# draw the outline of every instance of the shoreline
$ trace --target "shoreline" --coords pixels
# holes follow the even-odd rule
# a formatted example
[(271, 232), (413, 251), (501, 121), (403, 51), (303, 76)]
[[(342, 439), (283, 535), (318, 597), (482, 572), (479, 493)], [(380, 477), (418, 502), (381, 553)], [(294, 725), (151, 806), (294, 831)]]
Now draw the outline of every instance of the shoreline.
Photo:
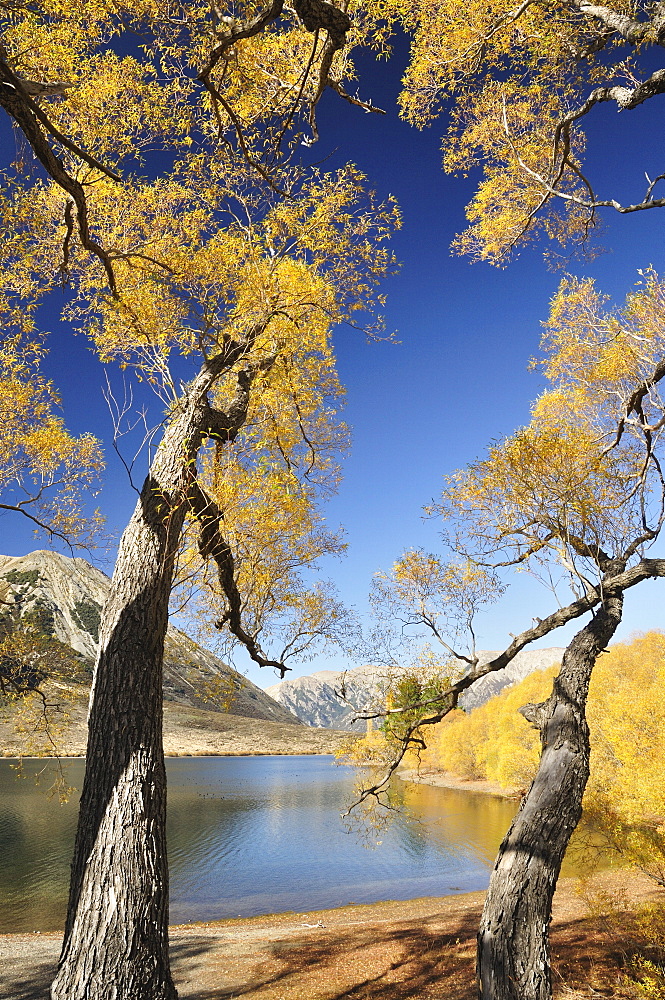
[[(329, 908), (280, 911), (250, 916), (223, 917), (218, 919), (169, 924), (169, 933), (174, 935), (196, 931), (214, 934), (236, 929), (242, 931), (274, 929), (292, 930), (304, 927), (319, 927), (322, 920), (327, 920), (325, 927), (337, 922), (367, 924), (369, 918), (380, 921), (397, 918), (408, 909), (420, 913), (439, 913), (470, 908), (483, 903), (487, 889), (453, 892), (440, 896), (424, 896), (356, 903), (350, 902)], [(627, 894), (634, 903), (661, 897), (663, 893), (648, 877), (631, 868), (613, 868), (594, 872), (591, 877), (592, 889)], [(586, 880), (576, 876), (559, 877), (554, 898), (553, 921), (560, 917), (562, 907), (585, 910), (584, 894), (579, 891), (580, 884)], [(35, 930), (31, 931), (0, 932), (0, 957), (3, 953), (2, 944), (8, 941), (22, 939), (29, 941), (44, 939), (61, 942), (63, 937), (62, 930)]]
[(514, 786), (503, 787), (499, 782), (482, 779), (464, 779), (452, 773), (433, 768), (422, 768), (407, 768), (398, 770), (397, 775), (400, 779), (409, 782), (425, 784), (454, 790), (494, 796), (507, 799), (518, 799), (525, 793), (525, 789)]
[[(450, 772), (441, 771), (435, 768), (425, 769), (404, 768), (397, 771), (396, 775), (400, 780), (481, 794), (488, 794), (504, 798), (519, 798), (525, 790), (514, 787), (503, 787), (499, 783), (481, 779), (464, 779)], [(301, 749), (292, 751), (280, 750), (218, 751), (208, 750), (176, 751), (164, 751), (164, 758), (238, 757), (243, 756), (334, 756), (333, 751), (328, 749), (320, 750)], [(14, 752), (0, 752), (0, 760), (17, 761), (43, 762), (65, 760), (85, 760), (85, 753), (69, 753), (42, 755), (23, 754), (19, 755)], [(357, 766), (341, 761), (340, 766)]]
[[(325, 910), (309, 910), (177, 925), (170, 927), (171, 964), (180, 1000), (196, 1000), (240, 996), (247, 1000), (327, 1000), (350, 995), (360, 1000), (376, 1000), (380, 996), (397, 998), (475, 1000), (475, 939), (485, 894), (485, 890), (440, 897), (422, 897), (411, 900), (356, 904)], [(604, 939), (580, 892), (578, 878), (561, 878), (553, 902), (552, 961), (559, 980), (574, 987), (588, 985), (589, 970), (602, 971), (616, 979), (617, 953), (611, 935)], [(47, 1000), (49, 985), (56, 971), (62, 932), (0, 934), (0, 995), (28, 1000)], [(631, 907), (655, 897), (653, 883), (625, 869), (595, 874), (591, 890)]]

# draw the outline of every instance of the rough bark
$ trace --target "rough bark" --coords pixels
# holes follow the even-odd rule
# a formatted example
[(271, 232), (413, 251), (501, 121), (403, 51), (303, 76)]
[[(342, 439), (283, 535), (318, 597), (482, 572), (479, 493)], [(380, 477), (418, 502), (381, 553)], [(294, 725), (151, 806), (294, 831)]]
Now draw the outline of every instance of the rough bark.
[(527, 706), (526, 716), (541, 729), (542, 751), (538, 772), (501, 847), (491, 878), (478, 936), (477, 966), (479, 994), (482, 1000), (549, 1000), (551, 993), (549, 934), (552, 900), (565, 850), (582, 813), (582, 799), (589, 773), (589, 733), (585, 712), (590, 676), (598, 655), (606, 648), (621, 620), (623, 598), (621, 593), (608, 599), (568, 646), (551, 697), (541, 706)]
[(186, 496), (193, 463), (209, 422), (208, 391), (224, 360), (206, 364), (169, 421), (133, 515), (123, 535), (102, 623), (100, 646), (91, 695), (86, 773), (82, 792), (64, 943), (58, 973), (52, 987), (52, 1000), (173, 1000), (177, 995), (170, 975), (168, 949), (168, 874), (165, 835), (166, 785), (162, 740), (162, 661), (174, 564), (187, 507)]

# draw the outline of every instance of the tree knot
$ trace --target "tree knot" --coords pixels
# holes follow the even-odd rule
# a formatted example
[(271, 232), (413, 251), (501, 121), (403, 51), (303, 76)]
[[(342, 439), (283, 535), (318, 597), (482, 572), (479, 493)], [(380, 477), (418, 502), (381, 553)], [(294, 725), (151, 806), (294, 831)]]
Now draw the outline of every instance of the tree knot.
[(326, 0), (296, 0), (293, 6), (307, 31), (312, 32), (323, 29), (333, 36), (345, 35), (350, 29), (351, 21), (347, 14)]
[(540, 703), (529, 703), (519, 708), (518, 711), (535, 729), (542, 731), (545, 724), (549, 705), (549, 699)]

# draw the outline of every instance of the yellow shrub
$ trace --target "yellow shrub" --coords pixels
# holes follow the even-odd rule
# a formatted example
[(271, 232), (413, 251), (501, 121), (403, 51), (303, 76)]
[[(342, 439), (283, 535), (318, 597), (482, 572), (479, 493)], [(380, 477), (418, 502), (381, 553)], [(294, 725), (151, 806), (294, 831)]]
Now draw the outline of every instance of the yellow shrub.
[(468, 714), (458, 709), (440, 723), (428, 740), (429, 749), (425, 761), (467, 779), (484, 778), (498, 782), (504, 787), (523, 787), (529, 783), (535, 771), (539, 755), (539, 735), (516, 710), (529, 701), (538, 702), (548, 697), (556, 667), (545, 671), (534, 672), (520, 684), (503, 692)]
[[(624, 828), (647, 822), (650, 830), (665, 834), (665, 755), (662, 735), (665, 730), (665, 633), (655, 631), (614, 646), (598, 660), (592, 677), (587, 713), (591, 730), (592, 755), (591, 774), (584, 805), (588, 811), (613, 815)], [(465, 778), (487, 778), (505, 786), (526, 787), (536, 771), (540, 752), (539, 734), (517, 711), (524, 704), (543, 701), (549, 696), (558, 665), (546, 670), (536, 672), (468, 714), (458, 710), (451, 714), (430, 733), (425, 761)], [(649, 851), (654, 851), (651, 835)]]

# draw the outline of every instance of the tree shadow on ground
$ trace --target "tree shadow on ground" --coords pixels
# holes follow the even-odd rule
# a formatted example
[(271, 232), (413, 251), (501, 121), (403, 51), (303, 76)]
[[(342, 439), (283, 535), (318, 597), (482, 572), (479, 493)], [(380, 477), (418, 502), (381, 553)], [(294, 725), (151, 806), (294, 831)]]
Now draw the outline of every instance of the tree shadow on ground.
[[(182, 1000), (476, 1000), (475, 967), (475, 941), (479, 914), (473, 911), (454, 921), (445, 920), (445, 931), (439, 918), (371, 926), (322, 929), (320, 938), (310, 935), (258, 944), (254, 953), (232, 954), (240, 949), (228, 939), (211, 949), (209, 941), (190, 942), (174, 949), (175, 968), (190, 982), (178, 984)], [(591, 982), (598, 985), (606, 996), (614, 996), (626, 954), (594, 918), (584, 917), (561, 922), (555, 927), (552, 943), (554, 997), (570, 997), (587, 992)]]
[[(245, 933), (203, 934), (176, 938), (170, 953), (181, 1000), (476, 1000), (474, 964), (479, 911), (474, 908), (456, 917), (435, 915), (418, 920), (398, 920), (305, 930), (291, 937), (260, 938), (252, 939)], [(622, 936), (612, 932), (603, 918), (583, 917), (556, 923), (552, 937), (553, 981), (555, 998), (588, 995), (590, 985), (601, 989), (605, 996), (626, 995), (615, 992), (621, 977), (621, 970), (631, 943), (626, 936), (631, 918), (627, 913)], [(47, 1000), (56, 962), (41, 956), (32, 961), (11, 960), (0, 967), (0, 997), (10, 1000)]]
[[(184, 943), (172, 949), (177, 980), (190, 978), (190, 983), (178, 983), (182, 1000), (250, 1000), (286, 1000), (298, 998), (334, 1000), (407, 1000), (444, 997), (448, 1000), (471, 1000), (475, 995), (474, 966), (474, 946), (479, 914), (471, 912), (455, 922), (447, 921), (445, 933), (436, 917), (419, 922), (373, 926), (359, 925), (339, 930), (323, 928), (318, 937), (308, 934), (294, 939), (262, 943), (254, 953), (234, 957), (221, 943), (214, 954), (202, 954), (199, 942)], [(205, 969), (205, 982), (196, 983), (195, 964)]]
[(48, 1000), (50, 987), (56, 971), (56, 965), (52, 962), (44, 962), (21, 969), (3, 968), (0, 972), (0, 997), (10, 1000)]

